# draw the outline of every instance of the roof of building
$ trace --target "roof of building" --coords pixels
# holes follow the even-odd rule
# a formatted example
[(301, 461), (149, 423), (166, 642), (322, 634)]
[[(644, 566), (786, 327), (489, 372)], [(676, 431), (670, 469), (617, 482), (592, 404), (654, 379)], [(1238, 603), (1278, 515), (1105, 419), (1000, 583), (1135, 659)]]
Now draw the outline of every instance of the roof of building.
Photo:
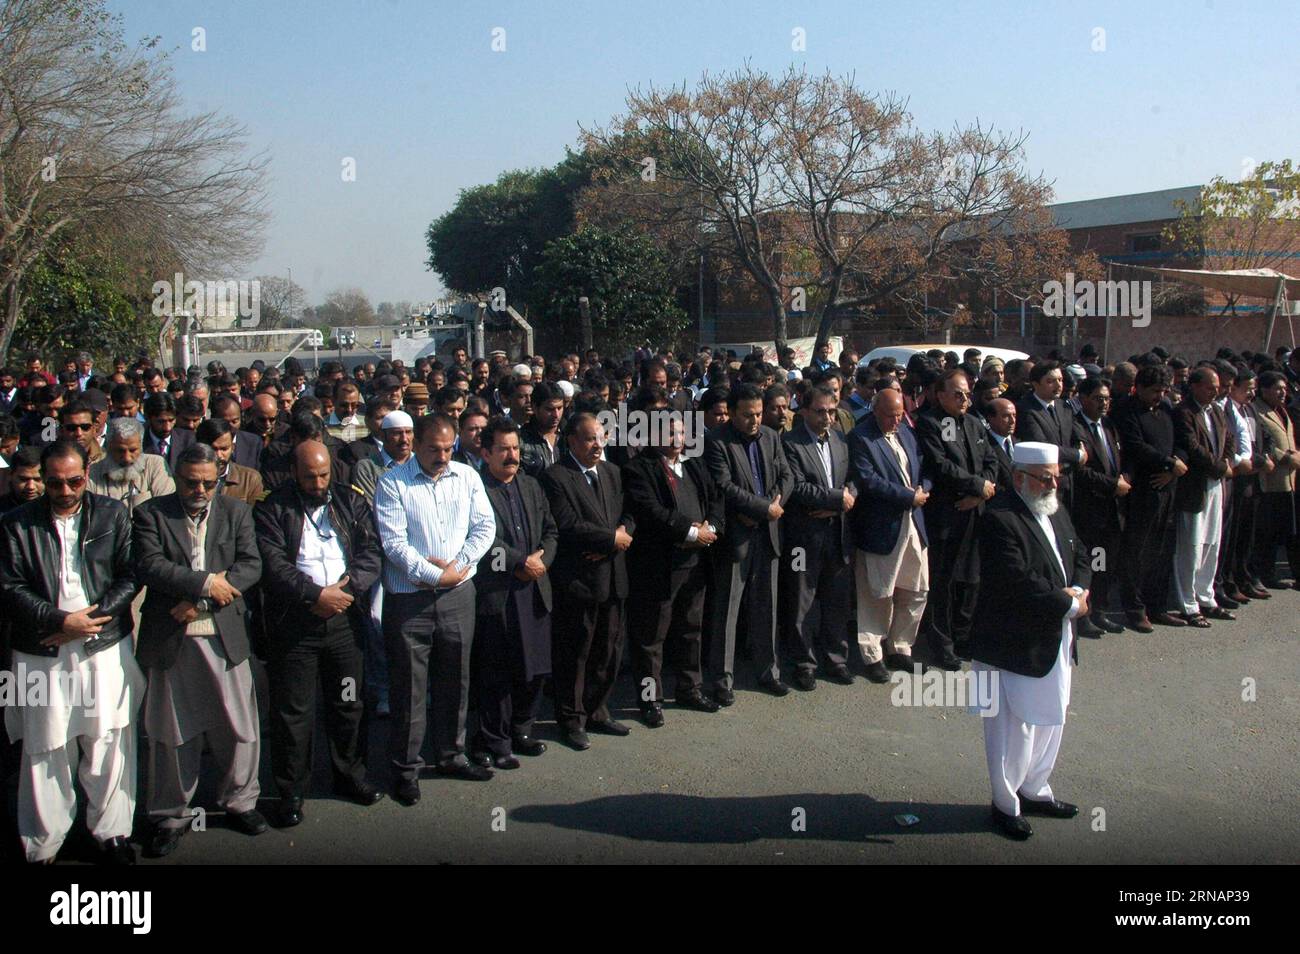
[(1184, 187), (1056, 204), (1048, 206), (1057, 225), (1065, 229), (1095, 228), (1120, 224), (1150, 222), (1179, 218), (1181, 213), (1175, 203), (1178, 199), (1191, 204), (1199, 199), (1202, 186)]

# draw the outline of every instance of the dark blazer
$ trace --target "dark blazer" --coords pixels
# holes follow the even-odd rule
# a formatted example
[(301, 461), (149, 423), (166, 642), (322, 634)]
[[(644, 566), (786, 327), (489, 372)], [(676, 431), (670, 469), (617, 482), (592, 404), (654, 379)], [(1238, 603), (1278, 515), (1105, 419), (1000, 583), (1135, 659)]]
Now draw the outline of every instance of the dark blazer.
[[(265, 489), (269, 491), (274, 491), (284, 484), (292, 481), (292, 458), (294, 446), (288, 439), (282, 442), (273, 442), (264, 449), (262, 456), (262, 464), (259, 469)], [(331, 457), (331, 482), (350, 485), (352, 467), (344, 457), (343, 453), (349, 445), (345, 445), (331, 435), (325, 434), (323, 442)]]
[(932, 481), (933, 489), (924, 509), (928, 531), (934, 536), (935, 549), (931, 556), (943, 570), (957, 580), (972, 583), (979, 581), (978, 547), (974, 538), (975, 523), (984, 506), (983, 502), (971, 509), (957, 510), (956, 503), (963, 497), (978, 497), (982, 502), (985, 481), (996, 484), (997, 470), (996, 460), (990, 452), (987, 428), (969, 412), (959, 417), (946, 414), (937, 402), (925, 404), (916, 417), (916, 436), (922, 452), (922, 473)]
[[(323, 621), (310, 611), (323, 589), (295, 566), (301, 546), (306, 509), (294, 483), (285, 484), (253, 508), (254, 524), (263, 567), (261, 601), (267, 644), (271, 651), (290, 649), (306, 633), (319, 627)], [(331, 488), (329, 507), (330, 523), (340, 542), (349, 579), (345, 590), (355, 598), (348, 615), (359, 633), (369, 611), (369, 592), (382, 570), (382, 553), (370, 505), (363, 496), (345, 484), (335, 483)]]
[(929, 491), (933, 483), (922, 475), (921, 452), (912, 429), (904, 423), (899, 426), (897, 436), (909, 460), (909, 478), (914, 486), (911, 490), (906, 486), (895, 455), (874, 416), (870, 413), (861, 419), (848, 438), (849, 450), (855, 485), (861, 496), (849, 515), (850, 530), (856, 547), (870, 553), (889, 554), (899, 539), (903, 520), (910, 515), (924, 547), (929, 545), (923, 508), (913, 506), (916, 487)]
[[(794, 483), (788, 502), (783, 498), (782, 506), (786, 509), (783, 518), (786, 546), (821, 547), (829, 534), (839, 540), (843, 561), (848, 562), (852, 545), (852, 535), (843, 510), (843, 490), (847, 488), (856, 498), (857, 490), (849, 459), (848, 439), (833, 429), (828, 430), (827, 437), (830, 453), (832, 482), (828, 485), (816, 438), (801, 419), (780, 438)], [(811, 517), (811, 512), (818, 510), (837, 511), (832, 517)]]
[[(602, 461), (597, 463), (598, 480), (603, 488), (603, 502), (567, 449), (559, 461), (543, 471), (540, 481), (549, 502), (559, 535), (559, 549), (551, 570), (556, 588), (565, 596), (588, 603), (603, 603), (613, 598), (624, 599), (629, 593), (625, 554), (615, 548), (614, 533), (621, 524), (629, 534), (635, 535), (635, 520), (626, 512), (619, 468)], [(588, 553), (601, 555), (601, 559), (586, 559)]]
[[(993, 458), (995, 469), (995, 475), (993, 479), (999, 493), (1015, 492), (1012, 480), (1012, 459), (1004, 450), (1002, 444), (1002, 438), (990, 429), (986, 432), (986, 438), (988, 445), (988, 454)], [(1013, 449), (1016, 442), (1014, 435), (1011, 436)]]
[[(1113, 404), (1110, 418), (1123, 448), (1123, 467), (1133, 475), (1134, 493), (1144, 495), (1156, 492), (1150, 486), (1150, 477), (1172, 471), (1175, 459), (1174, 408), (1165, 399), (1150, 411), (1132, 394)], [(1177, 479), (1167, 487), (1168, 492), (1173, 492)]]
[[(670, 598), (670, 572), (694, 567), (710, 548), (684, 546), (692, 523), (681, 511), (665, 474), (661, 455), (653, 450), (647, 450), (631, 459), (621, 471), (624, 487), (626, 509), (636, 522), (637, 532), (628, 553), (628, 570), (635, 584), (634, 597), (649, 601), (662, 601)], [(723, 534), (725, 515), (724, 504), (702, 458), (682, 459), (683, 476), (679, 484), (678, 495), (688, 493), (694, 495), (704, 519), (717, 529), (720, 539)]]
[(1121, 531), (1125, 525), (1127, 512), (1126, 499), (1116, 496), (1118, 478), (1126, 472), (1118, 435), (1110, 419), (1106, 416), (1100, 422), (1118, 467), (1113, 466), (1107, 453), (1097, 440), (1089, 421), (1081, 414), (1076, 416), (1076, 426), (1088, 451), (1088, 458), (1084, 466), (1076, 470), (1071, 513), (1076, 525), (1090, 541), (1103, 531)]
[(1203, 509), (1210, 482), (1228, 476), (1229, 459), (1234, 452), (1235, 442), (1230, 434), (1223, 411), (1212, 402), (1209, 406), (1209, 413), (1214, 423), (1213, 436), (1205, 423), (1204, 409), (1189, 396), (1174, 410), (1175, 455), (1184, 460), (1189, 470), (1176, 484), (1174, 506), (1178, 512), (1195, 512)]
[[(148, 588), (141, 612), (140, 631), (136, 654), (142, 668), (168, 669), (176, 662), (186, 625), (174, 621), (169, 612), (180, 599), (193, 602), (200, 598), (207, 574), (225, 571), (229, 582), (242, 593), (247, 593), (261, 578), (262, 561), (257, 547), (252, 508), (229, 496), (215, 495), (210, 504), (205, 553), (205, 571), (191, 570), (187, 519), (178, 493), (148, 500), (135, 510), (133, 520), (134, 554), (138, 582)], [(249, 640), (245, 618), (247, 605), (244, 596), (213, 611), (218, 637), (232, 666), (249, 658)]]
[(504, 529), (512, 519), (506, 485), (499, 481), (485, 468), (482, 472), (485, 489), (493, 510), (496, 523), (496, 541), (479, 563), (474, 579), (477, 602), (477, 614), (481, 616), (504, 614), (508, 597), (513, 585), (521, 582), (513, 575), (531, 553), (542, 550), (542, 561), (548, 571), (535, 581), (543, 609), (549, 613), (552, 608), (551, 570), (557, 555), (559, 532), (544, 490), (538, 481), (519, 471), (515, 478), (521, 497), (529, 530), (529, 546), (520, 550), (509, 543)]
[[(170, 443), (166, 457), (167, 468), (169, 473), (174, 473), (176, 462), (180, 455), (187, 447), (195, 442), (194, 431), (181, 428), (174, 427), (170, 436)], [(142, 442), (142, 452), (152, 454), (159, 455), (159, 446), (154, 436), (146, 424), (144, 438)]]
[(779, 493), (783, 508), (794, 488), (794, 481), (777, 432), (761, 424), (757, 440), (764, 473), (766, 495), (760, 496), (756, 492), (745, 439), (729, 421), (713, 429), (705, 435), (705, 462), (725, 503), (725, 519), (727, 531), (722, 542), (733, 560), (745, 559), (751, 535), (740, 531), (744, 526), (742, 516), (760, 525), (766, 525), (773, 552), (778, 555), (782, 553), (780, 521), (769, 521), (767, 515), (770, 504)]
[(367, 436), (348, 443), (339, 453), (339, 459), (350, 466), (354, 466), (362, 460), (371, 459), (383, 466), (379, 447), (371, 437)]
[[(994, 571), (992, 578), (979, 588), (969, 647), (971, 658), (1017, 674), (1041, 678), (1054, 667), (1061, 640), (1061, 624), (1073, 601), (1064, 588), (1073, 585), (1087, 590), (1091, 584), (1090, 552), (1078, 535), (1065, 507), (1060, 507), (1050, 519), (1068, 579), (1064, 577), (1047, 540), (1019, 494), (1007, 494), (992, 499), (979, 519), (977, 536), (982, 564)], [(1077, 634), (1072, 641), (1071, 653), (1077, 658)]]
[[(41, 640), (60, 631), (69, 612), (58, 609), (61, 546), (47, 497), (42, 496), (7, 513), (0, 527), (0, 598), (6, 623), (11, 624), (9, 648), (40, 656), (58, 656), (58, 647), (40, 645)], [(138, 591), (132, 565), (130, 516), (123, 503), (87, 491), (83, 497), (79, 524), (82, 586), (89, 604), (99, 605), (95, 615), (113, 617), (97, 635), (81, 642), (86, 654), (94, 654), (133, 633), (131, 603)]]
[(261, 453), (263, 449), (261, 438), (252, 432), (241, 430), (235, 435), (235, 444), (231, 460), (235, 463), (255, 471), (259, 469)]
[(1018, 440), (1058, 444), (1060, 451), (1059, 461), (1063, 474), (1067, 469), (1078, 467), (1081, 458), (1077, 445), (1082, 436), (1077, 432), (1073, 410), (1060, 398), (1053, 401), (1050, 411), (1044, 409), (1038, 399), (1031, 391), (1017, 402), (1017, 417), (1016, 436)]
[(558, 437), (553, 449), (534, 428), (531, 421), (520, 428), (521, 469), (528, 475), (535, 478), (561, 455), (567, 452), (563, 437)]

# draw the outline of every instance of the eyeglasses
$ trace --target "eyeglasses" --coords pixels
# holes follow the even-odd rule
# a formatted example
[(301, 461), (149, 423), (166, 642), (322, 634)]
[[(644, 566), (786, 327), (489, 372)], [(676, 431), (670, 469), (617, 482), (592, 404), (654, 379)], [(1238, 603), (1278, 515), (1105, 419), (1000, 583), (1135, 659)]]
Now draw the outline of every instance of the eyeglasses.
[(44, 483), (47, 489), (66, 489), (75, 491), (80, 488), (86, 483), (86, 476), (76, 476), (67, 479), (57, 478), (45, 478)]
[(218, 485), (219, 480), (191, 480), (182, 476), (177, 475), (176, 479), (181, 482), (193, 488), (199, 488), (200, 486), (207, 491), (214, 491)]
[(65, 423), (61, 426), (67, 431), (86, 432), (91, 431), (94, 427), (94, 423)]
[(1030, 477), (1042, 485), (1047, 486), (1056, 485), (1059, 481), (1059, 476), (1050, 474), (1040, 476), (1028, 471), (1025, 471), (1026, 476)]

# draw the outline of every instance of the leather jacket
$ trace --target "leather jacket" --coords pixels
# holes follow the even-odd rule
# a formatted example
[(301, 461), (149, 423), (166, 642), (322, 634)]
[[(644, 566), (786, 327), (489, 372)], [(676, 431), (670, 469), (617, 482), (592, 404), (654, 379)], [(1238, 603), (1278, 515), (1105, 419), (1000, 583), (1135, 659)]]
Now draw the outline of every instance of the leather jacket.
[[(8, 513), (0, 527), (0, 588), (6, 613), (12, 616), (11, 648), (37, 656), (58, 656), (58, 647), (41, 646), (41, 640), (60, 631), (69, 613), (57, 608), (61, 563), (61, 547), (48, 498), (41, 497)], [(131, 603), (139, 589), (133, 571), (131, 521), (126, 506), (109, 498), (86, 491), (82, 499), (79, 529), (81, 583), (88, 603), (98, 607), (95, 615), (112, 617), (99, 634), (82, 641), (86, 653), (94, 654), (133, 634)]]

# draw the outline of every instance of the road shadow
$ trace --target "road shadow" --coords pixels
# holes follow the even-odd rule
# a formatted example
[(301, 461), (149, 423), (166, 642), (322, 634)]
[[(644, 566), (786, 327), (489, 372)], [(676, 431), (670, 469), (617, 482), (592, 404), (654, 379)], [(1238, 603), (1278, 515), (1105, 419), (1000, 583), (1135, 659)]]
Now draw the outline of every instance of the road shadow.
[[(964, 834), (989, 830), (988, 806), (937, 803), (881, 802), (865, 794), (798, 793), (751, 797), (715, 797), (665, 793), (645, 793), (608, 796), (569, 804), (530, 804), (511, 810), (508, 817), (513, 821), (645, 841), (679, 844), (741, 844), (781, 837), (890, 844), (898, 837), (914, 834)], [(900, 815), (917, 816), (918, 823), (907, 827), (895, 819)], [(794, 828), (801, 808), (804, 831)]]

